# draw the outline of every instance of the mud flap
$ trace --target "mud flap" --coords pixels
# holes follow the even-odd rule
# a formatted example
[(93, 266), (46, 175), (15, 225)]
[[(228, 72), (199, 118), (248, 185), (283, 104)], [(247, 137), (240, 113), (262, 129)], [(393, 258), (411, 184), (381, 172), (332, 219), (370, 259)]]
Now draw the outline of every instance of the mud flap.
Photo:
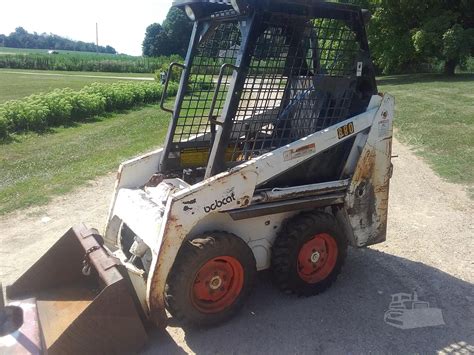
[(127, 353), (136, 352), (145, 344), (147, 337), (144, 327), (144, 315), (132, 287), (126, 269), (102, 247), (102, 239), (96, 230), (80, 225), (72, 228), (27, 271), (13, 284), (7, 287), (7, 298), (12, 306), (17, 306), (23, 309), (24, 323), (20, 329), (0, 339), (3, 348), (8, 353), (30, 353), (33, 345), (40, 348), (37, 353), (61, 354), (114, 353)]

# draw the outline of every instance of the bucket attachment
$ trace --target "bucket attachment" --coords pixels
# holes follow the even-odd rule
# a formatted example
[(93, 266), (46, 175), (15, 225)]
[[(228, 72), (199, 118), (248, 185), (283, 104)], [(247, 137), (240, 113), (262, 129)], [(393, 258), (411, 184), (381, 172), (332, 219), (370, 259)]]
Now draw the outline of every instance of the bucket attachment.
[[(96, 230), (86, 228), (83, 224), (70, 229), (25, 273), (12, 285), (7, 287), (7, 298), (11, 301), (5, 309), (17, 307), (23, 309), (23, 325), (19, 330), (0, 338), (0, 345), (8, 353), (29, 353), (70, 354), (105, 353), (126, 353), (135, 352), (143, 346), (147, 339), (143, 323), (144, 314), (133, 289), (125, 267), (104, 248), (102, 238)], [(35, 339), (41, 339), (38, 351), (34, 351)]]

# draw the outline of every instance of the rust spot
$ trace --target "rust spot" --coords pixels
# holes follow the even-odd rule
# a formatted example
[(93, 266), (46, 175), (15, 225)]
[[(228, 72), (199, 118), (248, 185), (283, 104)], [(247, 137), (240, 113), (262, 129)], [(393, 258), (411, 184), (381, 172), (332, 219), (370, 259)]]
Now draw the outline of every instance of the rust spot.
[[(376, 155), (376, 149), (372, 148), (365, 151), (359, 160), (356, 171), (353, 177), (354, 195), (353, 205), (347, 209), (348, 214), (359, 218), (357, 226), (354, 226), (354, 230), (360, 230), (356, 234), (361, 233), (367, 237), (366, 242), (362, 242), (365, 246), (378, 243), (384, 241), (386, 237), (388, 200), (389, 185), (391, 174), (391, 166), (384, 167), (383, 176), (377, 176), (383, 171), (376, 171), (375, 161)], [(382, 169), (381, 165), (378, 169)]]
[(375, 166), (375, 157), (376, 155), (374, 150), (367, 150), (365, 154), (361, 157), (358, 163), (356, 171), (352, 180), (356, 182), (368, 179), (373, 175), (373, 171)]
[(158, 174), (154, 174), (150, 179), (145, 186), (148, 187), (154, 187), (160, 184), (165, 178), (165, 177), (163, 174), (159, 173)]
[(250, 197), (248, 196), (243, 196), (242, 198), (237, 201), (237, 204), (241, 206), (242, 207), (248, 206), (250, 203)]

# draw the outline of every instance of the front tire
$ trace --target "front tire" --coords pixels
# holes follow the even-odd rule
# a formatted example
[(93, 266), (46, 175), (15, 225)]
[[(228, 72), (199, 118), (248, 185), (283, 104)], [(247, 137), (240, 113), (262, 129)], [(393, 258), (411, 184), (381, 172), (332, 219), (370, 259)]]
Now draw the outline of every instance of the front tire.
[(302, 296), (310, 296), (318, 294), (324, 291), (332, 285), (341, 271), (347, 252), (347, 240), (339, 227), (336, 219), (330, 214), (318, 212), (301, 213), (288, 221), (276, 239), (272, 248), (272, 268), (273, 278), (277, 286), (285, 293), (292, 293)]
[(237, 236), (223, 232), (213, 232), (185, 241), (179, 252), (169, 276), (165, 291), (165, 300), (168, 311), (181, 323), (202, 326), (213, 326), (230, 318), (241, 308), (248, 297), (254, 285), (256, 277), (256, 263), (252, 252), (246, 243)]

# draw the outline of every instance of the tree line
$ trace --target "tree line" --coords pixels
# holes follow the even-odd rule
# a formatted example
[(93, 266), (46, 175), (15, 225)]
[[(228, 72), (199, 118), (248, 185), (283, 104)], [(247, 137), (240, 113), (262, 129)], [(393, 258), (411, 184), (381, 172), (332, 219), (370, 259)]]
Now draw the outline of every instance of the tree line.
[[(448, 75), (454, 75), (456, 67), (465, 65), (468, 58), (474, 56), (474, 0), (342, 0), (338, 2), (353, 3), (371, 11), (372, 18), (367, 28), (369, 42), (373, 59), (379, 73), (388, 74), (395, 74), (426, 71), (432, 71), (439, 67)], [(192, 28), (192, 24), (181, 10), (171, 8), (163, 24), (154, 23), (147, 28), (143, 45), (143, 56), (154, 56), (176, 54), (185, 56)]]
[(116, 50), (110, 46), (101, 46), (97, 47), (94, 43), (89, 43), (81, 41), (76, 41), (53, 34), (49, 34), (45, 33), (39, 34), (35, 32), (30, 33), (22, 27), (17, 27), (15, 31), (7, 35), (0, 34), (0, 47), (20, 48), (37, 49), (62, 50), (88, 52), (97, 52), (111, 54), (117, 54)]

